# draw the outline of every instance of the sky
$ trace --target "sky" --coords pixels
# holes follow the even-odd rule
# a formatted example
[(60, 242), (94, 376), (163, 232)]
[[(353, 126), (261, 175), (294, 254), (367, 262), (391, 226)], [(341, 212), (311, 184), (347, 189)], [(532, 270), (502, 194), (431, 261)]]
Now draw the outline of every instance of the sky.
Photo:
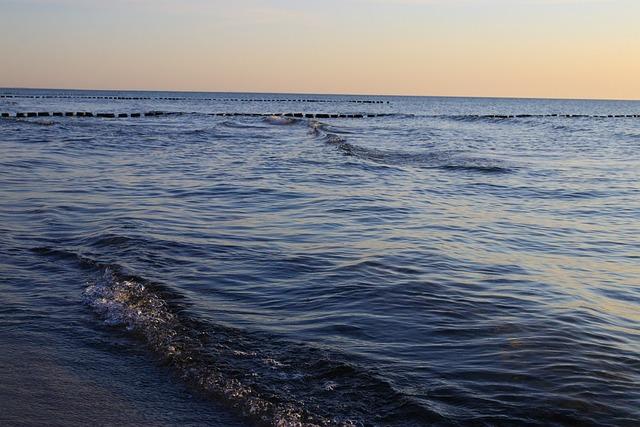
[(640, 0), (233, 0), (0, 0), (0, 87), (316, 93), (612, 99), (640, 99)]

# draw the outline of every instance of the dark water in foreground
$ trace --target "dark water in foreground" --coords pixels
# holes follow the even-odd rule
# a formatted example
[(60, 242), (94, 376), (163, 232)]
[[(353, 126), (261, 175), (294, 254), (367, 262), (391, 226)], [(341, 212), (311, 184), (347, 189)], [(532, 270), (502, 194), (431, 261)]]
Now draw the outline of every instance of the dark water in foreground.
[[(146, 100), (87, 99), (82, 96), (137, 96), (124, 93), (2, 90), (1, 94), (66, 95), (72, 98), (0, 98), (0, 112), (52, 111), (137, 112), (156, 110), (191, 113), (177, 116), (116, 119), (56, 117), (0, 120), (0, 425), (30, 424), (277, 425), (527, 425), (639, 425), (640, 412), (640, 118), (576, 117), (480, 118), (487, 114), (639, 114), (640, 103), (620, 102), (321, 96), (245, 95), (179, 94), (145, 93)], [(209, 116), (215, 112), (390, 113), (384, 117), (357, 119), (297, 119)], [(352, 103), (353, 99), (385, 101), (381, 104)]]

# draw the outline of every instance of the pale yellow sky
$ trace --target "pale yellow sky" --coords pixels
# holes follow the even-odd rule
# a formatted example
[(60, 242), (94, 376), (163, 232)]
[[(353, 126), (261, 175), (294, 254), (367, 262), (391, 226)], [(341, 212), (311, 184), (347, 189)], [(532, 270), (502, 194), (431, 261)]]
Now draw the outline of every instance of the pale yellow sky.
[(114, 0), (107, 2), (84, 0), (0, 0), (0, 87), (28, 87), (273, 92), (352, 93), (426, 95), (640, 99), (640, 0), (329, 0), (321, 1), (266, 0), (225, 1), (209, 0)]

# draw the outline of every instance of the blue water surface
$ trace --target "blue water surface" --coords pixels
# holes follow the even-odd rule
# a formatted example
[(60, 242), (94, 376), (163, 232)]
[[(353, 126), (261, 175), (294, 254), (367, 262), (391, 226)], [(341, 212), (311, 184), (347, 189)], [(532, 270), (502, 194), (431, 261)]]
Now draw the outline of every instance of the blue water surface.
[[(640, 102), (255, 94), (67, 91), (2, 89), (0, 112), (170, 112), (179, 114), (135, 118), (45, 117), (0, 119), (0, 417), (0, 424), (272, 425), (633, 426), (640, 423), (640, 117)], [(290, 118), (268, 114), (297, 113), (385, 115), (357, 118)], [(212, 113), (254, 113), (266, 116), (217, 116)]]

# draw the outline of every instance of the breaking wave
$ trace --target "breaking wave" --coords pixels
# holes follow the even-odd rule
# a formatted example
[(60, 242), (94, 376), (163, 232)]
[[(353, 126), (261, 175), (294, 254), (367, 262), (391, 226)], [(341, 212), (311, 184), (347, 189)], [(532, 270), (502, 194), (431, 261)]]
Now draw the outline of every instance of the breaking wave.
[(389, 166), (408, 166), (429, 169), (438, 169), (456, 171), (465, 171), (500, 174), (513, 172), (513, 168), (505, 165), (501, 160), (469, 156), (463, 152), (455, 150), (437, 150), (426, 152), (409, 152), (389, 151), (363, 147), (350, 143), (333, 128), (326, 124), (310, 120), (309, 125), (311, 134), (328, 144), (334, 145), (344, 155)]
[(307, 346), (217, 325), (207, 324), (185, 316), (166, 298), (167, 291), (141, 278), (119, 273), (116, 266), (103, 267), (87, 285), (83, 292), (84, 302), (108, 325), (122, 328), (142, 341), (162, 363), (171, 367), (181, 379), (206, 396), (223, 401), (250, 421), (259, 425), (280, 426), (354, 426), (377, 425), (420, 425), (440, 419), (438, 414), (418, 404), (366, 370), (342, 360), (338, 354), (326, 352)]

